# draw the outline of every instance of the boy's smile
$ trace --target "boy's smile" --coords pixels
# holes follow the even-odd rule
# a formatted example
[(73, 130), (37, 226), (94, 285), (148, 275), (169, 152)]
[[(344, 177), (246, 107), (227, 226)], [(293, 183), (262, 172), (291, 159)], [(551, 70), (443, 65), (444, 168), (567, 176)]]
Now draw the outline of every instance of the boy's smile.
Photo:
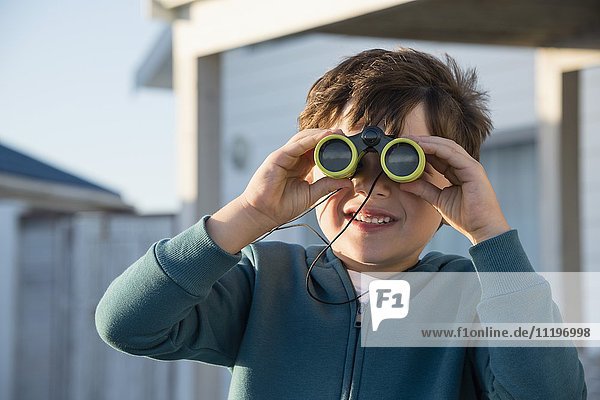
[[(401, 189), (402, 184), (390, 180), (382, 171), (378, 153), (368, 153), (363, 156), (360, 166), (352, 180), (353, 189), (343, 189), (317, 208), (317, 218), (321, 228), (329, 240), (333, 239), (351, 219), (365, 199), (376, 178), (377, 182), (369, 199), (347, 229), (332, 245), (333, 253), (343, 261), (347, 268), (361, 272), (372, 271), (402, 271), (414, 266), (418, 261), (420, 253), (436, 231), (441, 221), (441, 216), (433, 206), (424, 200)], [(402, 135), (423, 136), (430, 136), (422, 106), (417, 106), (406, 116)], [(438, 172), (428, 167), (421, 179), (426, 179), (441, 188), (449, 185), (448, 181)], [(346, 120), (342, 118), (339, 128), (348, 136), (358, 133), (360, 130), (348, 128)], [(323, 177), (322, 173), (316, 167), (313, 171), (315, 180)]]
[[(385, 210), (381, 210), (367, 207), (363, 207), (357, 215), (352, 223), (358, 229), (365, 230), (365, 232), (369, 232), (373, 230), (388, 228), (392, 226), (398, 219), (390, 213)], [(355, 214), (358, 207), (351, 206), (353, 207), (344, 208), (344, 213), (347, 221), (350, 221)]]

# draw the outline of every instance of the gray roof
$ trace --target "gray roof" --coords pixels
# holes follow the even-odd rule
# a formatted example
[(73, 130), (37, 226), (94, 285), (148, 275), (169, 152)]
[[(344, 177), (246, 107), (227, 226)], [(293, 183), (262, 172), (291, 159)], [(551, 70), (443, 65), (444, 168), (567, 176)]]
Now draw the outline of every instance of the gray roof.
[(110, 193), (118, 196), (119, 193), (98, 185), (79, 177), (40, 161), (20, 152), (0, 144), (0, 173), (15, 175), (26, 178), (34, 179), (52, 183), (57, 183), (75, 186), (81, 188), (96, 190)]

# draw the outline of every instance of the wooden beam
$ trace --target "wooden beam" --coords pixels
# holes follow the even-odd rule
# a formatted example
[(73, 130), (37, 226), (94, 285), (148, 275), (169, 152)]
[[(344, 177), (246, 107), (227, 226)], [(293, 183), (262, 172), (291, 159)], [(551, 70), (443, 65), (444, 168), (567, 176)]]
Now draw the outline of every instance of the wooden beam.
[(239, 0), (208, 0), (191, 3), (188, 19), (176, 20), (173, 27), (175, 37), (185, 37), (195, 39), (186, 41), (186, 53), (200, 57), (225, 51), (231, 49), (313, 30), (319, 27), (413, 1), (414, 0), (314, 0), (292, 1), (258, 0), (253, 1)]

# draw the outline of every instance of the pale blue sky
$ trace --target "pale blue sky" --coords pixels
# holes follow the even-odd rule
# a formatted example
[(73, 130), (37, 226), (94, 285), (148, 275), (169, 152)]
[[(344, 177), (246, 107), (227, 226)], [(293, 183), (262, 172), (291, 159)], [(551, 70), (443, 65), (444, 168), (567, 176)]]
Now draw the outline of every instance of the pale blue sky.
[(142, 0), (105, 0), (100, 2), (67, 0), (47, 1), (40, 0), (18, 1), (0, 0), (0, 142), (77, 175), (120, 192), (124, 200), (143, 212), (176, 212), (178, 207), (176, 188), (174, 99), (171, 91), (134, 88), (134, 74), (139, 64), (164, 25), (145, 16)]

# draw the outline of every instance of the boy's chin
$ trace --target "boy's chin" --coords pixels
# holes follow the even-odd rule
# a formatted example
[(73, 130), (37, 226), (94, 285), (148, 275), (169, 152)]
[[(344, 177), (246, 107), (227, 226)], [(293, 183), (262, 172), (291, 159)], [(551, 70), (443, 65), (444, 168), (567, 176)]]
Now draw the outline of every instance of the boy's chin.
[(378, 252), (370, 251), (344, 251), (336, 252), (334, 249), (334, 252), (343, 262), (349, 266), (354, 265), (359, 265), (363, 268), (374, 272), (387, 269), (390, 265), (395, 264), (393, 260)]
[(413, 266), (417, 263), (419, 259), (420, 251), (406, 252), (398, 252), (397, 249), (390, 249), (389, 243), (381, 243), (381, 246), (372, 244), (369, 246), (352, 245), (348, 243), (341, 243), (337, 247), (334, 242), (333, 250), (334, 254), (350, 269), (377, 272), (403, 271)]

